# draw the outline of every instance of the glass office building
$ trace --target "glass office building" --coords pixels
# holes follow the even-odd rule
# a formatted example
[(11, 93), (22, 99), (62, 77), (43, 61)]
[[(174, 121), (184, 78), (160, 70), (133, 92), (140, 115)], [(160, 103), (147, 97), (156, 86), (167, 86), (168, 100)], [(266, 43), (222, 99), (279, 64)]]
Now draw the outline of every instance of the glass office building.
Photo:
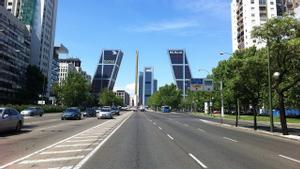
[(185, 95), (186, 97), (187, 91), (190, 87), (190, 84), (192, 76), (191, 73), (188, 60), (187, 59), (185, 50), (168, 50), (168, 52), (171, 64), (173, 75), (174, 81), (176, 82), (177, 88), (181, 90), (184, 97)]
[(139, 94), (138, 92), (139, 98), (139, 105), (142, 105), (143, 103), (143, 72), (139, 72), (139, 91), (138, 89)]
[(148, 101), (149, 97), (153, 94), (154, 90), (154, 69), (151, 67), (146, 67), (144, 68), (143, 81), (143, 105), (146, 106), (148, 105)]
[(115, 83), (123, 57), (123, 52), (120, 50), (103, 50), (94, 76), (93, 78), (92, 85), (92, 93), (96, 95), (98, 95), (101, 91), (103, 89), (113, 90)]

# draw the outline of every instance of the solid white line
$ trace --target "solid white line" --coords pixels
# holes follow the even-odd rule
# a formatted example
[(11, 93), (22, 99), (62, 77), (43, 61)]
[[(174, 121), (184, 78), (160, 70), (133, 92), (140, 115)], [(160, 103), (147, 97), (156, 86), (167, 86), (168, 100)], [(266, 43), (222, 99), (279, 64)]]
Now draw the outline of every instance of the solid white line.
[(105, 139), (91, 152), (83, 159), (72, 169), (79, 169), (94, 155), (110, 138), (123, 124), (130, 118), (132, 114), (131, 114), (119, 124)]
[(174, 138), (168, 134), (166, 135), (172, 140), (174, 140)]
[(68, 166), (60, 168), (61, 169), (72, 169), (74, 167), (72, 166)]
[(64, 145), (59, 145), (54, 147), (58, 148), (67, 147), (72, 147), (83, 146), (96, 145), (99, 143), (92, 143), (94, 144), (88, 143), (85, 144), (78, 144)]
[(86, 151), (90, 151), (94, 150), (90, 148), (88, 149), (78, 149), (72, 150), (58, 151), (51, 151), (39, 153), (42, 155), (51, 154), (59, 154), (68, 153), (79, 152)]
[(300, 161), (290, 157), (282, 155), (278, 155), (281, 157), (295, 162), (300, 163)]
[(71, 143), (84, 142), (86, 142), (99, 141), (104, 139), (88, 139), (86, 140), (73, 140), (67, 141), (65, 142)]
[(188, 155), (194, 159), (202, 168), (209, 168), (205, 165), (192, 154), (190, 152)]
[(223, 137), (223, 138), (231, 141), (237, 143), (238, 141), (227, 137)]
[(16, 160), (6, 164), (2, 166), (0, 166), (0, 169), (2, 169), (12, 165), (21, 161), (34, 155), (38, 154), (43, 151), (53, 147), (64, 142), (77, 136), (78, 136), (83, 133), (91, 130), (99, 126), (101, 126), (105, 124), (110, 122), (111, 121), (107, 121), (91, 128), (85, 130), (77, 134), (72, 136), (60, 141), (49, 146), (39, 150), (28, 155), (24, 157), (20, 158)]
[(161, 130), (163, 129), (161, 127), (157, 127)]
[(26, 164), (39, 163), (52, 162), (61, 161), (65, 161), (72, 160), (81, 159), (85, 157), (83, 156), (76, 156), (72, 157), (64, 157), (56, 158), (52, 158), (37, 160), (29, 160), (23, 161), (20, 163), (18, 164)]

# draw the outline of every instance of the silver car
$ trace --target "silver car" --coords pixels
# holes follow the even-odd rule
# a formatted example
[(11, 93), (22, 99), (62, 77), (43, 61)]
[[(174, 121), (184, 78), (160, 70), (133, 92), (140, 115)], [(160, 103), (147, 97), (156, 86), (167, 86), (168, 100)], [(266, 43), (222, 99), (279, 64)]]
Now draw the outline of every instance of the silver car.
[(34, 115), (42, 116), (44, 112), (42, 108), (36, 107), (30, 107), (26, 109), (22, 111), (21, 110), (21, 114), (24, 116), (36, 116)]
[(20, 131), (23, 125), (24, 121), (24, 119), (22, 115), (16, 110), (12, 108), (0, 107), (0, 132), (11, 130), (14, 130), (18, 132)]
[(106, 107), (99, 109), (96, 111), (98, 113), (96, 114), (98, 119), (104, 119), (102, 118), (107, 119), (112, 119), (113, 117), (113, 113), (111, 108), (109, 107)]

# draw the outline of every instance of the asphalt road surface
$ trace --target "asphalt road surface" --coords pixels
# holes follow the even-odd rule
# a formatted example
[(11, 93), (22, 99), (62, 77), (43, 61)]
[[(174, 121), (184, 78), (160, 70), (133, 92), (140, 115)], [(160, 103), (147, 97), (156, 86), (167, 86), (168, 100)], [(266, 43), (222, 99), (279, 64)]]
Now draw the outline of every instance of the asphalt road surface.
[[(56, 116), (42, 117), (42, 120), (31, 120), (31, 126), (29, 125), (24, 132), (18, 135), (0, 135), (0, 167), (13, 161), (12, 165), (6, 165), (6, 168), (35, 168), (68, 169), (74, 168), (95, 169), (195, 169), (207, 168), (220, 169), (300, 169), (300, 143), (295, 141), (250, 132), (238, 129), (217, 126), (185, 114), (166, 114), (151, 112), (127, 112), (112, 120), (106, 120), (88, 119), (80, 121), (58, 121)], [(37, 152), (28, 158), (21, 158), (35, 152)]]

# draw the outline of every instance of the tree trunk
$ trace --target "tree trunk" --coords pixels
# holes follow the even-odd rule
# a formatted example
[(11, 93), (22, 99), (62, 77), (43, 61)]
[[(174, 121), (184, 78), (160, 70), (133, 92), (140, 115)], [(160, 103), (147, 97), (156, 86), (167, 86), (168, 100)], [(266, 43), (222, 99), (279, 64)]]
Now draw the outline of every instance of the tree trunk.
[(254, 130), (257, 130), (257, 112), (256, 107), (255, 105), (252, 109), (252, 110), (254, 114)]
[(285, 110), (284, 95), (283, 93), (278, 93), (279, 97), (279, 102), (280, 118), (281, 126), (282, 130), (282, 134), (284, 135), (288, 135), (288, 131), (286, 119)]

